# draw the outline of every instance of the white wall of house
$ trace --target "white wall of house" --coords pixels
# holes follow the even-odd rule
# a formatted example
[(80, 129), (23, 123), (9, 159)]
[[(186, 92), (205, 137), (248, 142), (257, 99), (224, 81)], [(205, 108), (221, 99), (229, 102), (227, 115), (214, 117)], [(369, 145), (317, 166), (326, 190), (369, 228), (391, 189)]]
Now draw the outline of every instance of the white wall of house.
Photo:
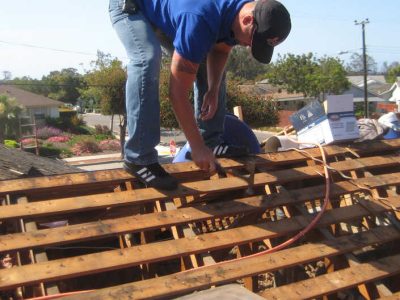
[(397, 87), (394, 91), (391, 98), (392, 99), (395, 101), (400, 101), (400, 87)]
[(27, 110), (27, 114), (32, 117), (36, 115), (44, 115), (44, 117), (58, 118), (59, 116), (59, 111), (58, 107), (36, 107), (32, 108), (28, 108)]
[(394, 102), (397, 104), (398, 108), (398, 112), (400, 112), (400, 85), (399, 81), (395, 83), (394, 83), (391, 89), (392, 93), (392, 97), (388, 100)]

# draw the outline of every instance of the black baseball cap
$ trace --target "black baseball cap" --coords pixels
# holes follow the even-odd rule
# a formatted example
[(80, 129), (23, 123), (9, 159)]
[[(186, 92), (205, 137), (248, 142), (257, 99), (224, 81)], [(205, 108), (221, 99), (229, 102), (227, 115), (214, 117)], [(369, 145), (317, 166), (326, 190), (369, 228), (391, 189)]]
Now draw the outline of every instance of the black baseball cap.
[(251, 46), (253, 57), (259, 61), (259, 62), (267, 64), (271, 61), (274, 47), (286, 39), (291, 29), (291, 22), (289, 13), (285, 7), (280, 2), (273, 0), (258, 0), (253, 11), (255, 31), (254, 30)]

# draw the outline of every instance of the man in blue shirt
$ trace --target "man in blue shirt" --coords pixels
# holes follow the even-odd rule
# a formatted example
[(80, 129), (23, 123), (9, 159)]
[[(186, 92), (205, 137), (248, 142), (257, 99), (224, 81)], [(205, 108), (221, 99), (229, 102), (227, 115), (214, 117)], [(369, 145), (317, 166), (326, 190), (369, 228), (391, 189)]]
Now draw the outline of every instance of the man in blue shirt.
[[(232, 156), (246, 153), (237, 148), (224, 144), (221, 140), (225, 110), (225, 95), (224, 70), (231, 48), (236, 45), (249, 46), (254, 57), (262, 63), (269, 63), (275, 46), (282, 42), (289, 34), (291, 27), (290, 17), (285, 7), (275, 0), (146, 0), (110, 0), (109, 10), (112, 23), (127, 52), (129, 58), (126, 91), (126, 105), (128, 117), (128, 137), (125, 147), (125, 159), (124, 168), (148, 186), (170, 190), (176, 188), (177, 180), (171, 176), (158, 164), (156, 146), (160, 140), (159, 103), (159, 77), (161, 57), (161, 45), (171, 50), (172, 58), (170, 74), (170, 98), (176, 116), (191, 147), (192, 159), (201, 170), (215, 172), (215, 156), (223, 155)], [(188, 98), (190, 89), (195, 81), (196, 118)]]

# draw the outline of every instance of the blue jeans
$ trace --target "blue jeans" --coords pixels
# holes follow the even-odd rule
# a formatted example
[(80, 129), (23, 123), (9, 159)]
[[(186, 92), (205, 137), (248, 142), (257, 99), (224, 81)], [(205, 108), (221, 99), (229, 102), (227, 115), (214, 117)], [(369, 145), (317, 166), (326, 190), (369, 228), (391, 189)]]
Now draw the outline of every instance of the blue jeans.
[[(112, 24), (127, 53), (129, 61), (127, 67), (128, 78), (126, 85), (126, 106), (128, 126), (128, 137), (125, 144), (125, 160), (138, 165), (146, 165), (157, 162), (158, 156), (155, 146), (160, 143), (160, 115), (159, 92), (159, 78), (162, 52), (160, 42), (151, 24), (141, 12), (130, 15), (122, 12), (123, 0), (109, 0), (109, 13)], [(225, 97), (220, 97), (217, 114), (212, 120), (205, 122), (198, 121), (200, 130), (207, 145), (213, 147), (220, 143), (220, 139), (223, 131), (223, 124), (225, 112)], [(198, 117), (204, 94), (207, 90), (207, 84), (205, 64), (199, 70), (195, 86), (195, 112)], [(220, 94), (225, 94), (225, 89), (221, 85)]]

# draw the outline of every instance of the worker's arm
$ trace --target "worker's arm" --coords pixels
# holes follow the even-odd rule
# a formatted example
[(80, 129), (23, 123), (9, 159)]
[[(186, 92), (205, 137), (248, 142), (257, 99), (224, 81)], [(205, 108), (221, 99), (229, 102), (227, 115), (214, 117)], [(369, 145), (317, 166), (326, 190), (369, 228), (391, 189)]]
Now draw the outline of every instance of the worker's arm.
[(200, 116), (202, 120), (207, 120), (211, 119), (214, 115), (217, 109), (218, 105), (218, 101), (219, 91), (225, 67), (227, 61), (232, 47), (224, 43), (218, 43), (212, 48), (207, 57), (207, 67), (208, 87), (208, 91), (205, 93), (201, 110), (201, 116)]
[(196, 165), (203, 170), (213, 172), (215, 171), (215, 158), (211, 150), (205, 145), (202, 137), (197, 127), (192, 106), (189, 100), (189, 92), (193, 85), (199, 65), (192, 62), (184, 58), (178, 53), (175, 51), (172, 57), (169, 93), (173, 108), (178, 121), (188, 140), (192, 151), (192, 158)]

